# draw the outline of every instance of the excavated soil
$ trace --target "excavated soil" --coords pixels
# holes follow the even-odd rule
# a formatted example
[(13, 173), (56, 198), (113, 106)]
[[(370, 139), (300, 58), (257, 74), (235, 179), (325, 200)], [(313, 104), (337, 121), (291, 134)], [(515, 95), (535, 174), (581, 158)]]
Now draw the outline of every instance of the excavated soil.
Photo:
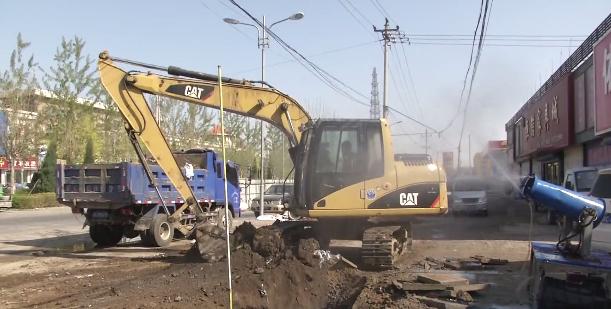
[[(233, 300), (235, 308), (351, 308), (355, 302), (359, 303), (358, 308), (383, 307), (388, 305), (389, 293), (385, 290), (377, 290), (367, 282), (366, 276), (356, 269), (332, 266), (327, 263), (321, 263), (313, 253), (320, 248), (318, 242), (312, 238), (287, 240), (275, 226), (268, 226), (256, 229), (249, 222), (237, 227), (232, 237), (234, 249), (231, 254)], [(61, 307), (84, 306), (119, 308), (182, 308), (199, 307), (203, 308), (228, 307), (229, 296), (226, 259), (213, 263), (203, 262), (195, 249), (184, 256), (163, 259), (169, 264), (156, 271), (113, 282), (109, 285), (92, 286), (86, 295), (78, 294), (46, 305)], [(423, 308), (412, 306), (402, 306), (406, 308)]]

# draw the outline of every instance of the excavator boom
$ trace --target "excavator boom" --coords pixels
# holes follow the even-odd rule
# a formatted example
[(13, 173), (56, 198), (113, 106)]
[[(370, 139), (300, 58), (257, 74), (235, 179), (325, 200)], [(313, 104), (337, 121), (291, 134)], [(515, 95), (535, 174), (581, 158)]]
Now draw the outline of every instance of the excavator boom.
[[(146, 93), (158, 95), (213, 108), (220, 109), (220, 96), (223, 96), (225, 111), (263, 120), (275, 126), (288, 136), (293, 147), (300, 142), (302, 131), (312, 120), (305, 110), (292, 98), (272, 88), (257, 87), (248, 82), (229, 79), (223, 85), (223, 94), (219, 90), (219, 83), (210, 75), (184, 70), (174, 67), (167, 70), (169, 73), (180, 74), (196, 78), (186, 78), (131, 71), (127, 72), (116, 65), (107, 52), (102, 52), (99, 58), (98, 67), (102, 84), (117, 105), (127, 124), (127, 129), (141, 140), (167, 175), (186, 202), (171, 216), (176, 221), (185, 208), (196, 203), (196, 199), (175, 158), (169, 145), (156, 121), (144, 95)], [(139, 63), (120, 60), (132, 64), (139, 65)]]

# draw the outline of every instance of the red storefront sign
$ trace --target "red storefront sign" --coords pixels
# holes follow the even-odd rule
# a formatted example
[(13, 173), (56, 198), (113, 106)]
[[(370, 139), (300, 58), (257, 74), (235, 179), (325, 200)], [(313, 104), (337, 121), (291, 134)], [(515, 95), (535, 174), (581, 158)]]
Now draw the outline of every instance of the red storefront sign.
[(569, 109), (569, 101), (572, 95), (568, 75), (560, 80), (541, 97), (525, 106), (520, 113), (523, 120), (519, 122), (521, 135), (516, 138), (520, 138), (522, 147), (520, 152), (516, 156), (523, 156), (536, 153), (542, 153), (556, 151), (569, 145), (572, 131)]
[[(15, 160), (14, 165), (15, 170), (37, 170), (38, 168), (38, 163), (36, 159), (30, 159), (26, 160)], [(8, 159), (3, 157), (0, 157), (0, 169), (7, 170), (11, 169), (10, 168), (10, 163)]]
[(506, 149), (507, 147), (507, 140), (490, 140), (492, 141), (488, 141), (488, 150), (497, 149)]
[(611, 29), (598, 41), (594, 45), (593, 55), (595, 82), (595, 134), (597, 135), (611, 131)]

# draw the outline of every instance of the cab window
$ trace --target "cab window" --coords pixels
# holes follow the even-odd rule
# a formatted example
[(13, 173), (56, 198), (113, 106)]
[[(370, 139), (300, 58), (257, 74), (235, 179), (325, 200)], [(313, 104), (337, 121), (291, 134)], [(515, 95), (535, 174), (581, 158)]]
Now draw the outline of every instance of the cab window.
[(360, 182), (364, 180), (365, 164), (363, 164), (362, 126), (346, 125), (340, 124), (326, 125), (319, 132), (315, 138), (316, 147), (314, 159), (314, 172), (310, 180), (312, 201), (316, 201), (330, 194), (343, 188)]
[(384, 175), (383, 155), (383, 148), (381, 130), (378, 125), (372, 125), (367, 127), (366, 137), (367, 147), (367, 152), (366, 150), (367, 158), (367, 178), (373, 178), (380, 177)]
[(591, 195), (595, 197), (604, 198), (611, 198), (611, 174), (600, 174), (597, 179), (594, 183), (594, 185), (591, 191)]

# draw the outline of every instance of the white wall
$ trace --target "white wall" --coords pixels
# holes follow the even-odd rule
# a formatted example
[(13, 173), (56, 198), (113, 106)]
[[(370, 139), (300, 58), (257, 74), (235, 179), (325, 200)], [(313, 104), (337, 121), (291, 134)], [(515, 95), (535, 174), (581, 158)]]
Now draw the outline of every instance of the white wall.
[[(249, 209), (248, 208), (252, 199), (259, 198), (260, 186), (260, 180), (252, 180), (249, 185), (248, 179), (244, 178), (240, 178), (239, 181), (241, 189), (241, 203), (240, 208), (243, 210)], [(266, 190), (270, 185), (275, 184), (279, 184), (284, 183), (284, 180), (275, 180), (269, 179), (264, 181)], [(292, 179), (287, 180), (287, 184), (292, 183)]]

